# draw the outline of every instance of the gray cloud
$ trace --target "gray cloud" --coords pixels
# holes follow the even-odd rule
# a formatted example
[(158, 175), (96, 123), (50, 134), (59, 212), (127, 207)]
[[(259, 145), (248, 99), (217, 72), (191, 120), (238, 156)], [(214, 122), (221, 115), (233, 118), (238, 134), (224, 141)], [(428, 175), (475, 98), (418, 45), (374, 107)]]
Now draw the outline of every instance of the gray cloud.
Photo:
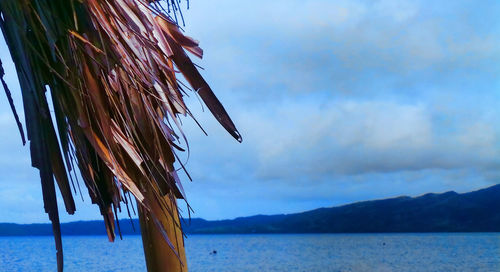
[[(207, 64), (221, 69), (208, 71), (224, 92), (238, 92), (243, 88), (253, 90), (240, 95), (257, 103), (262, 99), (281, 98), (299, 93), (324, 91), (337, 95), (379, 96), (398, 95), (398, 89), (406, 88), (401, 97), (410, 94), (421, 97), (421, 93), (435, 93), (421, 86), (441, 85), (441, 92), (458, 92), (453, 84), (467, 76), (470, 82), (476, 82), (478, 77), (494, 79), (499, 70), (499, 48), (497, 44), (499, 23), (490, 16), (483, 16), (492, 7), (472, 8), (465, 2), (436, 4), (432, 6), (418, 1), (308, 1), (274, 1), (270, 3), (254, 2), (245, 4), (223, 1), (216, 4), (210, 3), (196, 7), (192, 10), (192, 27), (203, 24), (205, 31), (197, 33), (201, 40), (207, 40)], [(223, 7), (230, 9), (229, 15), (209, 19), (208, 15)], [(205, 28), (207, 21), (214, 22)]]
[[(195, 182), (191, 183), (182, 175), (190, 203), (201, 217), (215, 219), (262, 213), (292, 212), (360, 200), (455, 189), (463, 192), (498, 182), (500, 157), (500, 100), (497, 77), (500, 72), (500, 23), (496, 18), (500, 8), (497, 1), (470, 2), (456, 1), (430, 3), (421, 1), (336, 1), (320, 0), (236, 1), (194, 2), (187, 14), (187, 33), (200, 40), (206, 54), (204, 60), (198, 62), (207, 68), (204, 74), (243, 134), (244, 144), (235, 143), (207, 112), (201, 112), (197, 98), (189, 98), (189, 105), (209, 134), (206, 138), (191, 120), (184, 119), (184, 129), (190, 141), (191, 155), (187, 167)], [(5, 99), (0, 99), (0, 205), (6, 212), (0, 216), (0, 222), (15, 216), (26, 222), (43, 220), (38, 178), (29, 165), (28, 149), (22, 147)], [(97, 208), (77, 202), (78, 219), (98, 218)], [(5, 50), (0, 50), (8, 75), (9, 85), (16, 86), (13, 66), (5, 58)], [(19, 90), (15, 89), (15, 100), (21, 111)], [(62, 220), (77, 220), (70, 216)]]

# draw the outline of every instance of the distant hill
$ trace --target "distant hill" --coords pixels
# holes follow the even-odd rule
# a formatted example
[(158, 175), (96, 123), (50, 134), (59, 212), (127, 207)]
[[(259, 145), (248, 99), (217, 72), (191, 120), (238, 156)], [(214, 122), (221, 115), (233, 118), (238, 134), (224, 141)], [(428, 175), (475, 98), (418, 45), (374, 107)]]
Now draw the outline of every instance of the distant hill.
[(367, 201), (331, 208), (322, 208), (301, 213), (269, 216), (261, 215), (238, 218), (232, 220), (208, 221), (201, 219), (193, 219), (186, 229), (187, 233), (354, 233), (387, 232), (500, 232), (500, 184), (488, 188), (468, 193), (460, 194), (453, 192), (448, 192), (441, 194), (426, 194), (416, 198), (406, 197), (400, 197), (382, 200)]
[[(400, 197), (381, 200), (367, 201), (330, 208), (322, 208), (300, 213), (281, 215), (259, 215), (228, 220), (208, 221), (203, 219), (193, 218), (190, 223), (183, 224), (186, 233), (196, 234), (253, 233), (359, 233), (382, 232), (500, 232), (500, 184), (488, 188), (468, 193), (460, 194), (453, 192), (448, 192), (441, 194), (427, 194), (417, 197)], [(0, 236), (23, 236), (52, 235), (51, 224), (24, 224), (0, 223)], [(103, 221), (80, 221), (60, 224), (63, 235), (106, 235)], [(120, 228), (123, 235), (139, 234), (139, 224), (137, 219), (133, 219), (133, 224), (128, 220), (120, 220)]]

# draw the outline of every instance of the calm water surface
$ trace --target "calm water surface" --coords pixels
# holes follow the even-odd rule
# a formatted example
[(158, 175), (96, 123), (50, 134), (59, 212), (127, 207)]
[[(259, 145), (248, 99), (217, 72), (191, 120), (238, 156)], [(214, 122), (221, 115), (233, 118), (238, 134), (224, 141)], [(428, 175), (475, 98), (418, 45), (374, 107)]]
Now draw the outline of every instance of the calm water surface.
[[(204, 271), (256, 271), (260, 272), (271, 271), (447, 271), (459, 271), (500, 272), (500, 233), (464, 234), (308, 234), (286, 235), (190, 235), (186, 241), (189, 268), (191, 272)], [(140, 236), (126, 236), (123, 240), (112, 243), (107, 242), (107, 238), (102, 236), (90, 237), (77, 237), (63, 237), (65, 256), (65, 271), (144, 271), (145, 267)], [(0, 271), (55, 271), (56, 264), (53, 237), (0, 237)], [(209, 253), (214, 250), (218, 250), (216, 256)]]

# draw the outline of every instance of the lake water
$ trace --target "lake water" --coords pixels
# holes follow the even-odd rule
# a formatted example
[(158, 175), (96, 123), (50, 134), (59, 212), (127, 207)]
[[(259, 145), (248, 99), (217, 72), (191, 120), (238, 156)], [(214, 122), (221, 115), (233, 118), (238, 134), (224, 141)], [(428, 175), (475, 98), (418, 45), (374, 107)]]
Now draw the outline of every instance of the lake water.
[[(273, 271), (417, 271), (427, 272), (438, 271), (463, 271), (500, 272), (500, 234), (484, 233), (473, 234), (465, 233), (457, 234), (324, 234), (248, 235), (190, 235), (186, 240), (189, 270), (193, 272), (210, 271), (256, 271), (260, 272)], [(145, 267), (140, 236), (129, 236), (110, 244), (105, 236), (85, 237), (63, 237), (65, 257), (65, 271), (144, 271)], [(56, 263), (53, 237), (0, 237), (0, 271), (55, 271)], [(216, 255), (209, 254), (213, 250), (218, 250)]]

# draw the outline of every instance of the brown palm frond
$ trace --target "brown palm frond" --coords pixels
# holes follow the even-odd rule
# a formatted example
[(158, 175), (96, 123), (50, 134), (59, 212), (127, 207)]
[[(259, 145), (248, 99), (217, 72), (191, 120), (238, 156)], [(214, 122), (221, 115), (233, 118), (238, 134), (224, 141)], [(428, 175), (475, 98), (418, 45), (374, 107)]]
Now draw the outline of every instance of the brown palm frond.
[[(181, 73), (194, 90), (198, 93), (214, 116), (233, 137), (241, 142), (241, 137), (225, 110), (188, 56), (186, 51), (201, 58), (203, 53), (196, 40), (184, 35), (168, 13), (171, 9), (174, 16), (181, 15), (178, 1), (167, 1), (167, 13), (158, 1), (134, 0), (1, 0), (0, 5), (1, 18), (0, 25), (16, 66), (22, 93), (27, 131), (33, 166), (40, 170), (45, 210), (52, 222), (58, 253), (58, 265), (62, 268), (62, 250), (54, 178), (60, 190), (67, 212), (71, 214), (76, 211), (70, 184), (74, 180), (70, 174), (76, 162), (93, 203), (98, 205), (106, 223), (109, 239), (114, 240), (114, 218), (122, 203), (127, 203), (127, 194), (131, 193), (155, 223), (160, 215), (152, 206), (161, 206), (161, 213), (177, 217), (177, 206), (167, 203), (164, 196), (169, 195), (186, 199), (174, 166), (176, 159), (175, 149), (181, 150), (178, 135), (184, 137), (179, 120), (180, 115), (191, 115), (184, 102), (177, 73)], [(54, 107), (54, 119), (49, 110), (49, 103)], [(47, 101), (47, 91), (51, 94), (52, 101)], [(165, 225), (157, 224), (159, 229), (166, 229)]]

